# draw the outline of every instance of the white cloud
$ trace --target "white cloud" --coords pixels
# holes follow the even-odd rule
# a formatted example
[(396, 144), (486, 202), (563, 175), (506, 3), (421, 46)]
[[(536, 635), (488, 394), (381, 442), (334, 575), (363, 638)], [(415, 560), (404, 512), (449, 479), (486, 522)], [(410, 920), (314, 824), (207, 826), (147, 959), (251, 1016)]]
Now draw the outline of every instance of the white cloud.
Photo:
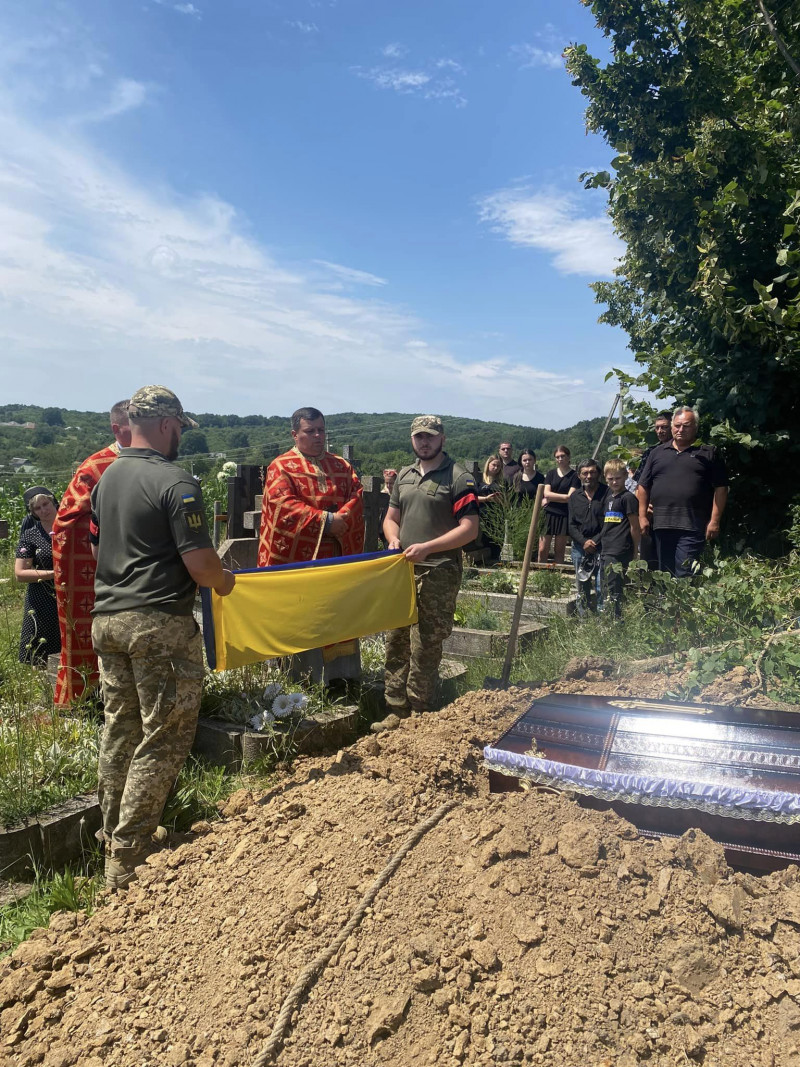
[(292, 28), (296, 29), (300, 32), (307, 35), (319, 32), (319, 28), (316, 23), (299, 20), (287, 20), (286, 24)]
[(387, 285), (387, 280), (366, 271), (360, 270), (323, 260), (314, 260), (315, 263), (323, 267), (338, 278), (345, 282), (376, 287)]
[(196, 7), (193, 3), (178, 3), (173, 5), (174, 9), (175, 10), (180, 13), (198, 18), (201, 18), (201, 10)]
[(101, 122), (140, 107), (145, 101), (148, 95), (148, 86), (133, 79), (127, 78), (120, 78), (113, 85), (107, 101), (94, 110), (90, 111), (74, 120), (80, 122)]
[(525, 43), (511, 47), (511, 54), (519, 63), (521, 69), (536, 67), (543, 67), (547, 69), (562, 69), (566, 65), (561, 52), (550, 49), (544, 49), (535, 45)]
[(616, 262), (624, 252), (624, 243), (615, 235), (607, 213), (588, 215), (582, 212), (583, 206), (578, 196), (555, 191), (538, 192), (528, 187), (513, 187), (495, 192), (479, 199), (480, 219), (489, 223), (494, 231), (503, 234), (512, 244), (538, 248), (552, 255), (553, 264), (560, 273), (611, 277)]
[[(192, 410), (277, 413), (320, 397), (328, 410), (418, 410), (420, 394), (434, 410), (502, 420), (509, 413), (509, 388), (525, 399), (532, 380), (551, 420), (564, 426), (608, 405), (604, 391), (600, 405), (589, 390), (571, 394), (566, 380), (531, 369), (536, 353), (523, 361), (499, 351), (507, 342), (495, 336), (474, 345), (474, 330), (466, 352), (437, 336), (409, 310), (386, 299), (387, 280), (369, 271), (323, 259), (297, 265), (271, 253), (268, 233), (254, 236), (252, 224), (216, 195), (182, 196), (159, 177), (133, 176), (92, 144), (100, 121), (111, 121), (137, 107), (159, 105), (155, 87), (115, 74), (113, 58), (97, 49), (83, 26), (21, 42), (0, 33), (0, 82), (5, 82), (0, 120), (0, 360), (7, 399), (98, 410), (149, 381), (166, 381)], [(455, 73), (430, 63), (416, 70), (429, 80), (405, 82), (415, 93), (432, 95), (458, 91), (447, 83)], [(517, 421), (532, 418), (526, 401)]]
[(381, 50), (382, 55), (388, 58), (400, 58), (407, 54), (408, 49), (397, 41), (384, 46)]
[[(381, 300), (351, 296), (346, 290), (356, 285), (382, 289), (386, 280), (369, 272), (324, 260), (304, 266), (284, 265), (248, 233), (249, 227), (232, 206), (210, 196), (184, 199), (160, 187), (157, 193), (134, 181), (75, 136), (43, 134), (28, 122), (0, 116), (0, 138), (7, 149), (0, 168), (0, 348), (4, 370), (26, 368), (13, 397), (97, 410), (150, 380), (172, 385), (189, 409), (271, 413), (291, 410), (313, 390), (330, 410), (417, 410), (421, 391), (435, 409), (486, 418), (503, 418), (510, 390), (536, 380), (538, 398), (552, 406), (564, 403), (564, 425), (578, 417), (575, 399), (564, 400), (564, 378), (540, 373), (513, 359), (469, 360), (428, 335), (430, 330), (408, 311)], [(331, 277), (342, 285), (331, 291)]]
[(392, 89), (401, 93), (412, 93), (427, 85), (431, 80), (431, 76), (422, 71), (406, 70), (395, 68), (390, 69), (374, 67), (368, 70), (357, 68), (358, 75), (372, 82), (380, 89)]
[(464, 107), (468, 102), (454, 76), (464, 74), (463, 69), (453, 60), (439, 60), (425, 67), (414, 69), (392, 67), (352, 68), (356, 75), (371, 82), (379, 89), (388, 89), (406, 95), (416, 95), (426, 99), (450, 100), (458, 107)]

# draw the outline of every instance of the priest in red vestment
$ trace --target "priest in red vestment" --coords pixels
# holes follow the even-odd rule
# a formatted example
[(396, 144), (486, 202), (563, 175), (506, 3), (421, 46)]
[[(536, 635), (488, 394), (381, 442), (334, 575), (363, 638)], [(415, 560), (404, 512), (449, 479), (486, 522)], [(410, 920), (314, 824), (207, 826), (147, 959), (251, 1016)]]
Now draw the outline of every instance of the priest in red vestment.
[(120, 447), (129, 447), (131, 436), (127, 412), (128, 400), (115, 404), (110, 413), (111, 427), (116, 442), (87, 458), (76, 471), (63, 497), (53, 526), (52, 539), (55, 587), (61, 640), (61, 651), (54, 700), (57, 706), (68, 706), (98, 685), (98, 666), (91, 640), (91, 612), (94, 606), (94, 579), (96, 566), (89, 541), (89, 527), (91, 507), (90, 494), (104, 472), (118, 456)]
[(292, 415), (292, 435), (296, 447), (274, 459), (267, 469), (263, 497), (258, 564), (264, 566), (358, 554), (363, 550), (364, 532), (362, 488), (358, 477), (348, 461), (325, 450), (325, 422), (322, 413), (311, 407), (300, 409)]
[[(363, 551), (364, 533), (362, 486), (349, 462), (325, 450), (325, 420), (318, 408), (306, 407), (294, 412), (291, 422), (295, 447), (274, 459), (267, 469), (263, 497), (258, 562), (261, 567), (359, 554)], [(314, 682), (327, 683), (337, 678), (356, 678), (360, 676), (358, 641), (353, 641), (315, 650), (292, 657), (292, 671), (297, 675), (310, 675)]]

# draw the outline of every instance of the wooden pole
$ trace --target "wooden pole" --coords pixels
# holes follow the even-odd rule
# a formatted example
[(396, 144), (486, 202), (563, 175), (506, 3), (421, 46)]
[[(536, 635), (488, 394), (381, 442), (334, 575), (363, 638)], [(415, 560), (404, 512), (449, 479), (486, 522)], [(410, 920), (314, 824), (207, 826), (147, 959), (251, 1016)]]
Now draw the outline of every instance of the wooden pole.
[(519, 587), (507, 646), (506, 655), (501, 677), (501, 684), (503, 688), (507, 687), (512, 663), (516, 650), (517, 638), (533, 548), (536, 541), (536, 534), (542, 503), (544, 488), (544, 484), (540, 484), (537, 488), (519, 583)]
[(597, 444), (592, 455), (592, 459), (596, 459), (612, 420), (618, 403), (621, 399), (621, 394), (617, 393), (615, 397), (610, 411)]

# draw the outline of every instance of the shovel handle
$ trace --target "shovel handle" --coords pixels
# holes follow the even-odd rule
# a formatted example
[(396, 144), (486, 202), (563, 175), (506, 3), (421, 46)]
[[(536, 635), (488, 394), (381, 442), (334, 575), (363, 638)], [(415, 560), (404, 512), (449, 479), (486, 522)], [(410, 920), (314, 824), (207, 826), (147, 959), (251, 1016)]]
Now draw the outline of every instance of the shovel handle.
[(516, 651), (517, 638), (533, 549), (536, 538), (536, 530), (541, 509), (544, 489), (544, 484), (540, 484), (537, 488), (523, 561), (518, 590), (501, 678), (501, 684), (504, 689), (508, 686), (512, 662)]

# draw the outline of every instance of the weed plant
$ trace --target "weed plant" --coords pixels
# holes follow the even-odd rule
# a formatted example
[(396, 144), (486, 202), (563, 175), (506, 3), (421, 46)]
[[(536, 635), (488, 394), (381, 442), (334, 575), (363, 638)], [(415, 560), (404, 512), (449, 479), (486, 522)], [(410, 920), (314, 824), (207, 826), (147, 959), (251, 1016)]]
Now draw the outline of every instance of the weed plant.
[(554, 569), (547, 568), (533, 572), (529, 576), (527, 584), (527, 595), (534, 595), (546, 598), (562, 598), (568, 596), (574, 589), (574, 582), (569, 576)]
[(254, 784), (265, 787), (269, 779), (248, 766), (248, 774), (228, 774), (224, 767), (208, 763), (191, 755), (181, 770), (175, 785), (168, 798), (161, 822), (170, 831), (186, 832), (196, 822), (201, 820), (212, 821), (218, 818), (218, 805), (239, 788)]
[[(503, 545), (508, 531), (508, 538), (513, 550), (513, 558), (518, 561), (523, 558), (529, 531), (534, 501), (528, 498), (520, 500), (511, 487), (504, 483), (496, 488), (498, 496), (489, 506), (483, 508), (481, 515), (481, 527), (493, 542)], [(544, 509), (542, 509), (537, 527), (537, 538), (544, 528)]]
[(608, 614), (590, 615), (583, 619), (550, 616), (546, 636), (515, 661), (511, 679), (537, 681), (559, 678), (568, 659), (597, 654), (620, 662), (678, 652), (686, 653), (691, 669), (681, 696), (689, 695), (738, 665), (762, 677), (764, 691), (772, 698), (796, 703), (800, 698), (800, 552), (778, 562), (749, 557), (723, 558), (716, 551), (692, 578), (677, 581), (662, 572), (648, 571), (643, 563), (631, 564), (621, 621)]
[(51, 915), (59, 911), (66, 911), (92, 913), (98, 892), (103, 888), (102, 859), (98, 850), (86, 854), (82, 862), (54, 874), (37, 869), (33, 884), (24, 896), (0, 908), (0, 956), (6, 955), (29, 936), (35, 929), (47, 926)]
[(12, 826), (74, 796), (95, 789), (98, 740), (96, 724), (76, 709), (68, 718), (53, 708), (52, 691), (43, 672), (19, 662), (18, 652), (24, 590), (13, 578), (13, 561), (7, 556), (0, 563), (3, 580), (0, 584), (0, 826)]

